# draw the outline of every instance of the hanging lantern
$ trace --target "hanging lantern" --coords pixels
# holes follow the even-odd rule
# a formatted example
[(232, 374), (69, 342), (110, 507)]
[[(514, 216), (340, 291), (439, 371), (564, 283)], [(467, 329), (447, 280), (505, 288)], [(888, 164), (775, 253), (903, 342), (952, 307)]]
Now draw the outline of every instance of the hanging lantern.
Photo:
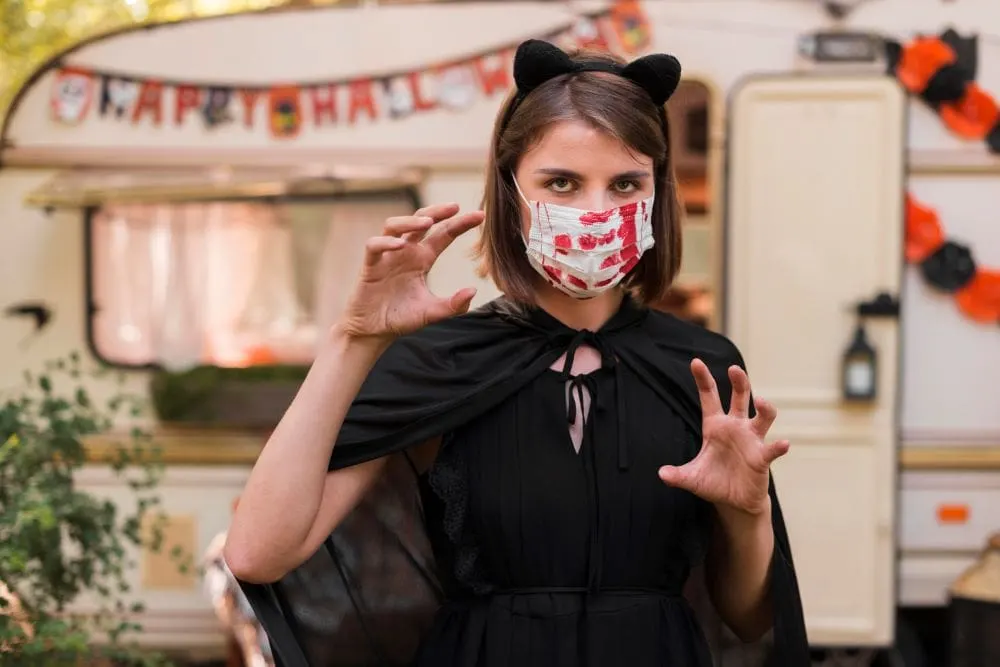
[(863, 321), (859, 321), (854, 333), (854, 337), (844, 353), (842, 376), (842, 393), (844, 400), (851, 401), (865, 402), (874, 400), (876, 396), (877, 378), (877, 356), (876, 351), (868, 340)]

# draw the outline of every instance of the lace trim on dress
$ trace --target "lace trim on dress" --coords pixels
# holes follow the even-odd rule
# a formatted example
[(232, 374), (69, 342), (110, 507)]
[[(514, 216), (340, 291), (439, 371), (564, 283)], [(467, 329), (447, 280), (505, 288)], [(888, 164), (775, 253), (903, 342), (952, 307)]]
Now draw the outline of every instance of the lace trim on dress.
[(479, 596), (488, 593), (494, 589), (482, 573), (479, 546), (466, 525), (469, 500), (467, 466), (461, 447), (455, 445), (447, 434), (443, 439), (437, 456), (427, 475), (428, 485), (444, 505), (443, 530), (455, 548), (454, 576), (457, 582)]

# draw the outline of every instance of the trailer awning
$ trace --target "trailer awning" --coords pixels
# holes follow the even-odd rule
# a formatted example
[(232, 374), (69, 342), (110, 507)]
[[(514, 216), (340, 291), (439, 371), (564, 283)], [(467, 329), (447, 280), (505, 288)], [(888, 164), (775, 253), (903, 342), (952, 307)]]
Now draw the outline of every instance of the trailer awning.
[(138, 169), (74, 168), (61, 171), (25, 196), (25, 205), (44, 208), (84, 208), (112, 202), (174, 202), (206, 200), (265, 199), (387, 191), (416, 186), (423, 180), (424, 170), (419, 168), (391, 169), (352, 166), (343, 168), (281, 167), (152, 168)]

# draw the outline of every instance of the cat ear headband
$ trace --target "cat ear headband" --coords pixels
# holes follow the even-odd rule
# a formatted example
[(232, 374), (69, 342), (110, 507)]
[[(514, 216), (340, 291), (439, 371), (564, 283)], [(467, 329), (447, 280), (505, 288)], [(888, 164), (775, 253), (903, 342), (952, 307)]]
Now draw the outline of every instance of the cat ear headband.
[(508, 119), (513, 111), (530, 92), (551, 79), (566, 74), (590, 71), (602, 71), (618, 75), (633, 82), (643, 89), (657, 107), (662, 107), (675, 91), (681, 79), (681, 65), (675, 57), (665, 54), (651, 54), (637, 59), (625, 66), (610, 61), (594, 60), (575, 61), (561, 49), (550, 43), (540, 40), (531, 39), (524, 42), (517, 49), (514, 60), (513, 74), (517, 92), (508, 114)]

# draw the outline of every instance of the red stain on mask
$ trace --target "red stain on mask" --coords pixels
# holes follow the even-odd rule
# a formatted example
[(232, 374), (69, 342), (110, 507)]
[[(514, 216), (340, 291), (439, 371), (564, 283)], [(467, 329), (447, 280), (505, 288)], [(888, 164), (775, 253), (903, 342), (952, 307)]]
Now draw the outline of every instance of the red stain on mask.
[(587, 212), (579, 216), (579, 222), (585, 225), (590, 225), (608, 222), (615, 211), (615, 209), (610, 209), (610, 210), (599, 212)]
[(619, 272), (620, 274), (625, 275), (627, 274), (636, 266), (639, 261), (639, 257), (635, 256), (625, 262), (625, 263), (621, 268)]
[(637, 232), (636, 221), (636, 215), (638, 208), (638, 203), (634, 203), (623, 206), (619, 209), (622, 221), (617, 230), (617, 236), (621, 239), (624, 246), (633, 245), (636, 243)]
[(617, 231), (613, 229), (601, 235), (585, 234), (581, 234), (578, 238), (578, 244), (581, 250), (592, 250), (598, 246), (608, 245), (614, 242), (617, 237)]
[(619, 252), (617, 252), (605, 258), (600, 265), (600, 269), (608, 269), (628, 261), (638, 256), (638, 247), (634, 245), (623, 247)]
[(616, 240), (617, 234), (616, 230), (611, 230), (602, 235), (598, 239), (598, 245), (608, 245), (612, 243)]

